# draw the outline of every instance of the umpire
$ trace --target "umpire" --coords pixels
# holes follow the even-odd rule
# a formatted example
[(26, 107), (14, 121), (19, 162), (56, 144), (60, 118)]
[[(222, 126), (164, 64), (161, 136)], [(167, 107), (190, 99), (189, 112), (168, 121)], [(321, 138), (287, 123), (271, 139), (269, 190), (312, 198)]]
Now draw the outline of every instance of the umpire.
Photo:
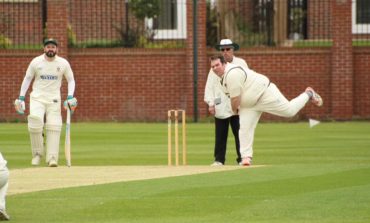
[[(229, 125), (230, 125), (234, 136), (237, 156), (236, 162), (241, 166), (241, 158), (239, 140), (239, 116), (232, 111), (230, 100), (221, 89), (220, 78), (211, 69), (209, 72), (205, 88), (204, 100), (208, 106), (209, 113), (215, 116), (215, 136), (214, 159), (212, 166), (221, 166), (225, 164), (225, 160)], [(239, 45), (233, 42), (229, 39), (223, 39), (215, 46), (216, 50), (221, 51), (226, 61), (233, 64), (248, 68), (246, 61), (244, 59), (234, 56), (234, 51), (239, 50)]]

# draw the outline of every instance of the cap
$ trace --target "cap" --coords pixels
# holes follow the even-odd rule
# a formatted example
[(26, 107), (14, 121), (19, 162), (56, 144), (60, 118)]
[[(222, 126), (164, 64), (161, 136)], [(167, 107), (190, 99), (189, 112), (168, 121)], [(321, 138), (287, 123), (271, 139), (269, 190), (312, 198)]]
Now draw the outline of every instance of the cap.
[(44, 45), (45, 46), (49, 44), (55, 44), (53, 45), (58, 46), (58, 44), (56, 40), (51, 38), (47, 39), (45, 39), (44, 42), (43, 46)]
[(220, 51), (222, 48), (229, 47), (233, 47), (234, 50), (236, 50), (234, 51), (239, 50), (239, 45), (235, 43), (234, 43), (229, 39), (222, 39), (220, 42), (220, 44), (218, 44), (215, 46), (216, 50)]

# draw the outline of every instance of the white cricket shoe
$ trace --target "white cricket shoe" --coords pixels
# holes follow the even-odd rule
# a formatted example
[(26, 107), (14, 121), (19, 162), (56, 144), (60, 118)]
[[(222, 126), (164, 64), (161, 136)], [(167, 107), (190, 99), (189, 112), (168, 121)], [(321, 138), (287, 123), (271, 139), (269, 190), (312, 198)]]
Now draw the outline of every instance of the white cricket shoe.
[(210, 165), (212, 166), (223, 166), (224, 164), (218, 161), (215, 161), (215, 162)]
[(0, 221), (6, 221), (10, 220), (10, 216), (7, 214), (5, 210), (0, 209)]
[(311, 98), (311, 102), (317, 106), (320, 107), (323, 105), (323, 100), (321, 96), (310, 87), (307, 87), (305, 91), (306, 92), (311, 92), (312, 96)]
[(244, 166), (251, 166), (252, 164), (252, 157), (245, 157), (247, 158), (243, 158), (241, 162), (241, 165)]
[(37, 154), (32, 158), (31, 164), (34, 166), (36, 166), (40, 165), (41, 156)]
[(48, 164), (49, 167), (57, 167), (58, 166), (57, 162), (53, 156), (49, 161)]

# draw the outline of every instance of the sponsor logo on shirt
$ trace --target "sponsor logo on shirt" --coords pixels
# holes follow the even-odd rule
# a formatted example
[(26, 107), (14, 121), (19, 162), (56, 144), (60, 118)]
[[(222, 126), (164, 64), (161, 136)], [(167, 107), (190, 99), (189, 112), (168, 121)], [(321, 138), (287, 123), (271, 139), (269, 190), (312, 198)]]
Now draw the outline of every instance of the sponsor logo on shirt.
[(43, 80), (56, 80), (59, 78), (57, 76), (51, 75), (40, 75), (40, 78)]

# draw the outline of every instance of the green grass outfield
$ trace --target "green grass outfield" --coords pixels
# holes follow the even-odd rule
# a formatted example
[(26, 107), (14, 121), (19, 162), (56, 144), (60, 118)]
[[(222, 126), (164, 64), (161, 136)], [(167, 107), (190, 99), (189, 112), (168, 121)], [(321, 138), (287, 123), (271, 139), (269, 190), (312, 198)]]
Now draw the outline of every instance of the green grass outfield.
[[(78, 187), (7, 196), (7, 209), (12, 218), (11, 222), (85, 223), (110, 222), (158, 223), (187, 222), (191, 223), (242, 222), (284, 223), (311, 222), (356, 223), (370, 222), (370, 122), (331, 122), (309, 128), (307, 123), (262, 123), (257, 126), (254, 149), (254, 165), (266, 165), (259, 168), (241, 168), (237, 170), (196, 175)], [(138, 165), (167, 165), (167, 123), (150, 124), (138, 123), (72, 123), (72, 134), (73, 166)], [(9, 169), (30, 167), (31, 154), (26, 124), (2, 124), (0, 126), (0, 150), (8, 161)], [(189, 165), (208, 165), (212, 164), (213, 148), (213, 123), (190, 124), (187, 127)], [(233, 141), (229, 136), (227, 165), (236, 165)], [(61, 165), (64, 165), (63, 140), (61, 140)]]

